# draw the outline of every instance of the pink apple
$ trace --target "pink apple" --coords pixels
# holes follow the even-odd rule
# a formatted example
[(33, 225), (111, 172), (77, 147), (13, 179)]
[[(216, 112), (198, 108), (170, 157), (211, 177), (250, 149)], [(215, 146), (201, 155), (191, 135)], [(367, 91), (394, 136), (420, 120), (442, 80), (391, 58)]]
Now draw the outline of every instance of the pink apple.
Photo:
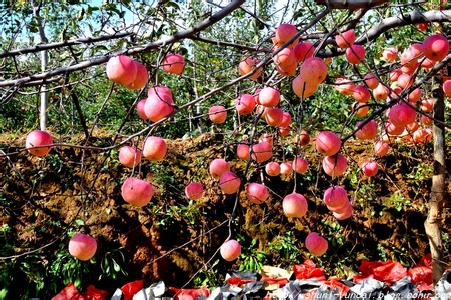
[(134, 206), (141, 207), (145, 206), (151, 199), (153, 195), (153, 189), (152, 185), (148, 182), (135, 177), (129, 177), (123, 182), (121, 189), (121, 195), (126, 202)]
[(418, 102), (421, 98), (422, 94), (422, 89), (420, 88), (416, 88), (409, 94), (408, 98), (410, 103), (414, 103)]
[[(377, 134), (377, 124), (375, 120), (371, 120), (362, 127), (355, 133), (355, 135), (358, 139), (365, 140), (370, 140), (375, 138)], [(356, 128), (360, 127), (362, 123), (363, 122), (357, 122), (356, 124)]]
[(402, 74), (398, 76), (397, 82), (398, 86), (402, 89), (405, 89), (411, 86), (413, 82), (413, 81), (411, 76), (407, 74)]
[(432, 112), (433, 110), (434, 104), (435, 106), (436, 99), (432, 98), (429, 98), (429, 99), (421, 101), (421, 107), (420, 107), (422, 111), (427, 112)]
[[(251, 72), (252, 72), (256, 65), (258, 65), (259, 61), (257, 58), (253, 57), (246, 57), (240, 62), (238, 67), (239, 69), (239, 74), (242, 76)], [(259, 78), (261, 76), (262, 70), (263, 69), (259, 68), (248, 78), (255, 80)]]
[(414, 108), (409, 106), (407, 103), (401, 102), (391, 107), (388, 115), (390, 122), (399, 127), (404, 127), (408, 124), (414, 122), (416, 118), (416, 112)]
[(308, 161), (303, 158), (299, 157), (297, 157), (293, 160), (292, 164), (292, 168), (295, 172), (299, 174), (303, 174), (306, 172), (307, 172), (309, 166)]
[(398, 52), (396, 48), (385, 48), (382, 55), (384, 60), (388, 62), (392, 62), (396, 60)]
[(116, 83), (126, 86), (130, 85), (134, 81), (136, 77), (137, 71), (137, 66), (134, 60), (124, 55), (118, 55), (120, 56), (111, 57), (108, 61), (106, 66), (106, 70), (107, 76), (110, 80)]
[(343, 220), (347, 219), (351, 217), (353, 212), (353, 208), (351, 204), (349, 203), (344, 209), (336, 212), (333, 212), (333, 216), (338, 220)]
[(369, 107), (365, 105), (358, 102), (354, 102), (351, 107), (352, 111), (355, 115), (359, 117), (363, 117), (366, 116), (369, 110)]
[(359, 85), (357, 85), (354, 89), (352, 96), (358, 102), (362, 103), (366, 103), (370, 100), (371, 96), (370, 92), (368, 90), (365, 86)]
[(449, 51), (449, 42), (447, 38), (443, 35), (436, 34), (430, 36), (425, 39), (423, 43), (423, 47), (424, 55), (429, 59), (433, 61), (439, 61), (443, 59), (448, 55)]
[(299, 76), (306, 82), (313, 82), (317, 84), (317, 85), (323, 82), (327, 76), (327, 66), (324, 61), (320, 58), (316, 57), (312, 57), (305, 60), (301, 66)]
[(310, 81), (308, 82), (303, 79), (302, 79), (300, 75), (298, 75), (293, 79), (292, 84), (292, 88), (294, 93), (299, 97), (307, 98), (311, 96), (317, 91), (318, 87), (318, 83), (314, 81)]
[(312, 57), (314, 53), (315, 49), (313, 44), (309, 42), (299, 42), (293, 49), (297, 62), (302, 62), (308, 58)]
[(267, 187), (261, 184), (257, 183), (249, 183), (246, 188), (247, 196), (250, 201), (257, 204), (260, 204), (267, 200), (269, 196), (269, 192)]
[(389, 89), (382, 84), (380, 82), (377, 87), (373, 90), (373, 95), (376, 100), (386, 100), (389, 94)]
[(353, 82), (348, 79), (339, 77), (335, 81), (335, 89), (340, 93), (346, 95), (352, 95), (354, 91), (355, 85)]
[(231, 239), (227, 241), (220, 247), (220, 253), (223, 259), (230, 262), (238, 258), (241, 253), (241, 247), (239, 243), (235, 240)]
[(283, 110), (279, 108), (271, 107), (267, 108), (266, 107), (265, 119), (269, 126), (280, 126), (281, 123), (283, 119)]
[(134, 147), (128, 146), (124, 146), (119, 149), (119, 160), (121, 164), (127, 167), (132, 168), (136, 166), (140, 163), (141, 159), (141, 150)]
[(218, 179), (219, 179), (222, 174), (228, 171), (230, 171), (230, 167), (228, 163), (223, 159), (215, 159), (210, 163), (209, 170), (210, 174), (213, 178)]
[(361, 63), (364, 59), (366, 54), (365, 48), (363, 46), (359, 45), (354, 45), (349, 48), (346, 49), (346, 53), (345, 53), (347, 61), (352, 64), (357, 64)]
[(243, 115), (247, 115), (252, 113), (254, 109), (256, 104), (255, 101), (254, 96), (249, 94), (241, 94), (235, 101), (235, 106), (238, 113), (238, 114)]
[(349, 204), (349, 199), (346, 191), (343, 187), (339, 186), (332, 186), (327, 189), (324, 193), (323, 200), (328, 208), (332, 211), (337, 211), (344, 208), (345, 207)]
[(288, 175), (292, 173), (293, 171), (292, 166), (292, 162), (284, 162), (280, 164), (280, 174), (284, 175)]
[(301, 194), (296, 193), (292, 193), (284, 197), (282, 204), (283, 209), (284, 213), (287, 217), (295, 217), (299, 218), (304, 216), (306, 213), (308, 209), (308, 204), (306, 198)]
[(148, 119), (146, 114), (145, 113), (145, 104), (147, 100), (148, 99), (141, 99), (136, 105), (136, 111), (140, 119), (141, 118), (142, 120), (146, 120)]
[(162, 63), (162, 67), (165, 72), (174, 74), (179, 75), (183, 73), (185, 66), (185, 61), (183, 56), (179, 54), (168, 53), (165, 57)]
[(270, 162), (266, 164), (265, 169), (266, 173), (270, 176), (277, 176), (280, 174), (281, 170), (281, 169), (280, 165), (276, 162)]
[(336, 43), (339, 48), (347, 48), (351, 47), (354, 43), (356, 38), (355, 34), (353, 30), (350, 30), (343, 32), (336, 35), (335, 38)]
[(365, 82), (370, 89), (374, 89), (379, 85), (379, 81), (374, 74), (370, 73), (367, 73), (364, 78)]
[(202, 184), (198, 182), (190, 182), (185, 188), (185, 194), (188, 199), (195, 200), (201, 199), (204, 193), (204, 189)]
[(148, 81), (148, 72), (145, 66), (139, 62), (135, 62), (136, 68), (136, 74), (135, 78), (131, 83), (126, 86), (134, 90), (141, 89), (145, 86)]
[(297, 63), (295, 55), (293, 50), (289, 48), (284, 48), (274, 56), (274, 60), (277, 65), (283, 68), (286, 68), (290, 66), (295, 65), (295, 67)]
[(380, 157), (385, 156), (390, 149), (390, 145), (388, 142), (381, 140), (379, 140), (375, 143), (374, 148), (374, 152), (375, 156)]
[[(51, 148), (49, 145), (53, 144), (53, 140), (52, 137), (47, 131), (43, 130), (35, 130), (31, 132), (27, 135), (27, 136), (25, 145), (28, 150), (29, 153), (36, 156), (44, 156), (48, 154), (50, 152)], [(34, 147), (38, 147), (39, 148), (34, 148)]]
[(234, 173), (230, 171), (225, 171), (220, 177), (220, 187), (223, 193), (226, 194), (233, 194), (237, 193), (240, 187), (241, 181), (241, 179)]
[(208, 114), (209, 114), (209, 118), (212, 122), (216, 124), (220, 124), (224, 123), (227, 117), (227, 112), (224, 106), (220, 105), (215, 105), (210, 108)]
[(174, 102), (172, 98), (172, 93), (169, 88), (161, 86), (156, 86), (158, 87), (153, 87), (149, 89), (148, 93), (148, 97), (145, 103), (144, 108), (145, 113), (148, 119), (152, 121), (152, 122), (156, 122), (168, 116), (174, 112)]
[(280, 101), (280, 92), (277, 90), (273, 88), (269, 87), (264, 87), (266, 88), (261, 89), (259, 93), (259, 100), (260, 104), (266, 107), (272, 107), (277, 106)]
[(326, 239), (325, 239), (317, 233), (316, 232), (312, 232), (310, 233), (309, 233), (305, 241), (305, 245), (309, 252), (316, 256), (320, 256), (324, 254), (327, 251), (328, 247), (328, 243)]
[(240, 143), (237, 146), (237, 157), (242, 160), (247, 161), (249, 158), (250, 147), (246, 144)]
[(252, 152), (251, 156), (253, 160), (257, 161), (259, 163), (269, 160), (272, 156), (272, 146), (270, 143), (266, 142), (259, 142), (259, 143), (252, 145)]
[(295, 25), (289, 24), (283, 23), (285, 24), (280, 24), (277, 28), (275, 32), (275, 38), (278, 43), (280, 45), (286, 42), (293, 36), (297, 33), (297, 29)]
[(341, 146), (341, 141), (337, 134), (331, 131), (323, 131), (321, 132), (320, 132), (316, 139), (316, 150), (322, 154), (326, 156), (330, 156), (335, 154), (340, 150)]
[(76, 258), (83, 261), (87, 261), (91, 259), (95, 255), (97, 248), (97, 243), (96, 239), (86, 234), (81, 233), (77, 233), (72, 236), (69, 242), (68, 249), (69, 247), (69, 253)]
[(376, 175), (378, 171), (378, 164), (375, 160), (364, 161), (361, 167), (363, 172), (366, 176), (371, 177)]
[(322, 164), (323, 165), (323, 169), (327, 175), (331, 176), (332, 177), (337, 176), (341, 176), (346, 172), (347, 166), (347, 159), (342, 154), (338, 153), (336, 155), (324, 157)]
[(150, 136), (146, 138), (143, 149), (143, 153), (142, 153), (145, 158), (149, 160), (154, 161), (162, 160), (166, 156), (167, 150), (167, 146), (165, 141), (160, 137), (152, 136)]

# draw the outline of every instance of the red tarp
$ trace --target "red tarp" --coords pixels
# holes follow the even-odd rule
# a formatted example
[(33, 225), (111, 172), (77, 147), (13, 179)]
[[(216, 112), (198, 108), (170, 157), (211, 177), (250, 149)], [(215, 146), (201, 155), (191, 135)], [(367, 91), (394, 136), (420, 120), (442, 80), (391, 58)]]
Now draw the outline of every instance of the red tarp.
[(402, 266), (399, 262), (387, 261), (378, 261), (372, 262), (364, 260), (359, 268), (360, 273), (362, 274), (354, 276), (354, 282), (358, 283), (364, 279), (368, 278), (372, 278), (386, 283), (390, 283), (398, 281), (407, 275), (407, 269)]
[(324, 271), (320, 268), (316, 268), (316, 265), (311, 260), (307, 260), (302, 264), (294, 265), (293, 268), (294, 274), (296, 279), (316, 279), (320, 281), (324, 281), (326, 279), (324, 273)]
[(128, 283), (121, 287), (121, 289), (123, 293), (123, 300), (132, 300), (133, 296), (137, 293), (142, 289), (143, 289), (143, 280), (138, 280), (136, 281), (135, 281)]
[(431, 254), (424, 257), (418, 262), (416, 266), (409, 269), (408, 274), (411, 278), (412, 283), (417, 286), (419, 291), (428, 290), (432, 290), (433, 281), (432, 280), (432, 261)]
[(79, 292), (76, 288), (72, 283), (69, 283), (61, 292), (52, 298), (52, 300), (105, 300), (108, 294), (108, 292), (103, 290), (98, 289), (91, 285), (88, 286), (87, 291), (84, 295), (79, 293)]

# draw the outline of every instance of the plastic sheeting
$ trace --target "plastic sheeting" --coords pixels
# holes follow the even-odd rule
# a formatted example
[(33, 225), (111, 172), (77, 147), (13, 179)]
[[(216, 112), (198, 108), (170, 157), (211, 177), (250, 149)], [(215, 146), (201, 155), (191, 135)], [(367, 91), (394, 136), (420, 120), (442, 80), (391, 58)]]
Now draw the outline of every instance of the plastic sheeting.
[[(323, 270), (315, 265), (312, 260), (307, 260), (303, 263), (294, 265), (291, 272), (280, 268), (269, 266), (264, 266), (260, 273), (250, 272), (232, 272), (226, 275), (224, 285), (219, 287), (195, 289), (181, 289), (173, 287), (168, 287), (161, 281), (144, 288), (144, 280), (139, 280), (128, 283), (116, 290), (111, 300), (145, 300), (168, 299), (181, 300), (258, 299), (285, 299), (296, 300), (323, 299), (327, 300), (344, 299), (381, 299), (386, 300), (409, 299), (430, 299), (432, 287), (432, 269), (430, 256), (425, 256), (413, 268), (407, 269), (397, 262), (389, 261), (362, 261), (359, 269), (360, 273), (354, 276), (352, 281), (336, 278), (327, 279)], [(108, 292), (96, 289), (93, 285), (89, 286), (86, 293), (82, 294), (70, 283), (57, 295), (51, 300), (105, 300)], [(451, 299), (451, 271), (447, 271), (436, 286), (437, 298), (441, 300)]]

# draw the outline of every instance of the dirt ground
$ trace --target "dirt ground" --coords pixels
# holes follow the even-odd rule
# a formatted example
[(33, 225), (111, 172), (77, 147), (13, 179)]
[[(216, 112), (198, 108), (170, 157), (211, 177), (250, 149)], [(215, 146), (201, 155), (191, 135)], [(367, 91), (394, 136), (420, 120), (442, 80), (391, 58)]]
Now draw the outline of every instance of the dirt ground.
[[(125, 248), (127, 279), (132, 280), (144, 278), (152, 282), (163, 280), (170, 286), (181, 286), (210, 258), (228, 234), (226, 225), (204, 234), (211, 229), (219, 225), (229, 217), (234, 203), (234, 196), (222, 196), (217, 182), (208, 175), (209, 161), (222, 156), (231, 161), (232, 169), (242, 174), (246, 162), (234, 159), (233, 147), (223, 147), (224, 141), (221, 135), (205, 134), (192, 139), (168, 141), (168, 154), (165, 160), (159, 163), (144, 161), (141, 167), (142, 177), (154, 183), (155, 194), (149, 205), (143, 208), (134, 208), (124, 202), (120, 195), (120, 184), (132, 171), (119, 165), (116, 150), (108, 154), (69, 148), (55, 149), (45, 158), (32, 157), (25, 152), (5, 158), (0, 158), (0, 224), (7, 224), (12, 228), (10, 241), (18, 253), (44, 245), (59, 237), (63, 237), (68, 226), (73, 228), (77, 219), (85, 220), (83, 229), (99, 240), (99, 255), (110, 249)], [(298, 261), (310, 257), (302, 243), (309, 231), (320, 231), (329, 239), (330, 247), (326, 256), (313, 259), (331, 274), (352, 274), (362, 259), (394, 259), (406, 265), (413, 264), (428, 252), (428, 243), (423, 226), (426, 216), (431, 180), (431, 145), (416, 146), (414, 151), (401, 146), (379, 161), (383, 169), (376, 178), (365, 178), (356, 169), (359, 164), (371, 155), (372, 144), (351, 140), (347, 145), (345, 154), (350, 160), (351, 167), (346, 177), (332, 181), (320, 168), (320, 156), (314, 151), (313, 142), (302, 150), (311, 167), (307, 175), (297, 176), (297, 191), (305, 195), (308, 200), (309, 210), (305, 218), (294, 220), (283, 216), (280, 197), (293, 191), (294, 177), (272, 178), (262, 173), (262, 168), (252, 167), (248, 180), (260, 182), (262, 177), (273, 193), (270, 200), (261, 205), (252, 204), (241, 192), (237, 220), (233, 224), (234, 233), (257, 239), (256, 248), (267, 253), (265, 263), (287, 267), (294, 262), (269, 246), (281, 237), (289, 235), (299, 250)], [(354, 206), (354, 214), (351, 219), (337, 222), (322, 202), (322, 193), (331, 183), (344, 185), (349, 192)], [(183, 193), (184, 186), (191, 181), (200, 181), (205, 185), (206, 195), (197, 202), (189, 204)], [(11, 139), (4, 136), (0, 140), (0, 149), (11, 153), (24, 142), (21, 138), (11, 143)], [(217, 268), (222, 275), (235, 266), (221, 261)], [(98, 145), (108, 145), (111, 141), (104, 136), (92, 142)], [(52, 255), (57, 243), (44, 249), (44, 255)], [(192, 243), (180, 248), (161, 258), (175, 247), (194, 239)], [(274, 160), (281, 162), (282, 153), (277, 152)]]

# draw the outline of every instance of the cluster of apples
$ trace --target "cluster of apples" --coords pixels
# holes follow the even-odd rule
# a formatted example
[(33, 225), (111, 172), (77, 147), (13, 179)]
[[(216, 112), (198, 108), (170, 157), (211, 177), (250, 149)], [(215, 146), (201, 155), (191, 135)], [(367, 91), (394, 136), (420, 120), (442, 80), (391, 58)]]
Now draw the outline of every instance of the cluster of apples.
[[(155, 136), (150, 136), (145, 139), (142, 151), (136, 147), (130, 146), (124, 146), (119, 149), (119, 162), (126, 167), (133, 168), (138, 165), (143, 157), (151, 161), (158, 161), (163, 160), (167, 152), (167, 144), (161, 137)], [(123, 182), (121, 189), (121, 195), (126, 202), (134, 206), (139, 207), (145, 206), (151, 199), (153, 195), (153, 186), (147, 181), (134, 177), (129, 177)]]
[[(321, 256), (327, 251), (328, 247), (328, 241), (317, 232), (310, 232), (307, 236), (304, 243), (309, 252), (316, 256)], [(238, 258), (241, 253), (241, 246), (237, 240), (230, 239), (224, 242), (220, 248), (220, 253), (224, 260), (229, 261), (233, 261)]]
[(111, 57), (107, 63), (106, 68), (107, 77), (112, 81), (128, 88), (133, 89), (139, 89), (143, 88), (146, 84), (148, 80), (148, 72), (145, 66), (141, 63), (136, 61), (129, 57), (125, 55), (120, 55)]
[[(147, 84), (148, 78), (148, 72), (144, 65), (124, 55), (120, 55), (111, 58), (107, 63), (106, 70), (108, 78), (114, 82), (131, 89), (141, 89)], [(156, 122), (171, 114), (174, 110), (174, 103), (171, 90), (167, 87), (163, 86), (155, 86), (148, 89), (148, 98), (140, 101), (137, 105), (137, 113), (142, 119)], [(134, 146), (124, 146), (119, 149), (119, 160), (122, 165), (129, 168), (133, 168), (137, 166), (143, 157), (151, 161), (163, 160), (167, 152), (167, 146), (165, 141), (160, 137), (154, 136), (150, 136), (145, 139), (142, 151), (138, 148)], [(153, 195), (153, 188), (152, 184), (137, 177), (129, 177), (123, 183), (121, 187), (121, 195), (125, 201), (131, 205), (138, 207), (142, 207), (149, 203)], [(71, 255), (82, 261), (86, 261), (92, 258), (95, 254), (97, 247), (96, 239), (87, 234), (81, 233), (76, 233), (69, 242), (69, 251)], [(164, 71), (178, 75), (182, 73), (185, 65), (183, 56), (176, 54), (168, 53), (162, 63), (162, 67)], [(33, 131), (27, 138), (27, 148), (38, 145), (47, 145), (52, 143), (51, 137), (47, 132), (41, 131)], [(28, 150), (33, 154), (41, 156), (47, 154), (50, 149), (49, 147), (43, 147)], [(196, 186), (194, 185), (186, 189), (196, 191)], [(199, 192), (195, 192), (194, 197), (198, 197)]]

